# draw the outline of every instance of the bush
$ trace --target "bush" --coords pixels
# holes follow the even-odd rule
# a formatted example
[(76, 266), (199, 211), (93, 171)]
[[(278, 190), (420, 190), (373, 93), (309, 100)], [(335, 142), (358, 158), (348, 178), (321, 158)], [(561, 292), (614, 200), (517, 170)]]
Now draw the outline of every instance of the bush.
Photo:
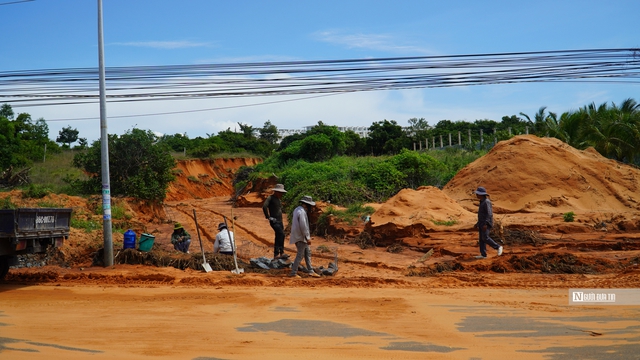
[(43, 185), (29, 184), (26, 189), (23, 190), (22, 195), (23, 198), (28, 198), (39, 199), (44, 197), (50, 194), (51, 190), (47, 187)]
[(563, 218), (565, 222), (573, 222), (574, 220), (574, 212), (568, 212), (563, 214)]
[(7, 197), (0, 199), (0, 209), (16, 209), (17, 207), (17, 205), (12, 202), (10, 196), (7, 196)]
[[(112, 196), (128, 196), (151, 201), (164, 201), (169, 183), (175, 178), (172, 171), (175, 165), (175, 161), (171, 156), (167, 147), (157, 142), (157, 136), (151, 131), (145, 131), (138, 129), (134, 129), (121, 136), (109, 135), (109, 158), (110, 188)], [(77, 180), (76, 184), (78, 188), (86, 194), (101, 193), (102, 189), (101, 170), (101, 149), (100, 142), (96, 140), (87, 151), (76, 155), (73, 160), (74, 166), (84, 169), (91, 176), (87, 181)]]
[[(283, 201), (290, 204), (304, 195), (310, 195), (316, 199), (343, 206), (369, 202), (383, 202), (404, 188), (416, 189), (421, 186), (433, 186), (442, 187), (462, 168), (479, 157), (481, 153), (456, 149), (421, 152), (403, 150), (396, 156), (360, 157), (337, 156), (323, 162), (310, 162), (293, 156), (301, 147), (302, 141), (295, 141), (286, 148), (256, 167), (254, 172), (243, 171), (241, 178), (237, 178), (237, 184), (244, 186), (249, 177), (265, 176), (278, 173), (280, 180), (288, 190)], [(289, 205), (287, 211), (293, 208)]]

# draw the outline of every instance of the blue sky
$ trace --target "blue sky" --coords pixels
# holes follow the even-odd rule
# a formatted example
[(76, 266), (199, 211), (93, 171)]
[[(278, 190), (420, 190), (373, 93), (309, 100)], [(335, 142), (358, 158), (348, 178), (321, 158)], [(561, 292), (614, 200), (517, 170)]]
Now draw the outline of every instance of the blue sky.
[[(580, 49), (640, 47), (640, 27), (637, 22), (640, 6), (637, 0), (583, 1), (402, 1), (348, 0), (334, 1), (103, 0), (105, 57), (106, 66), (179, 65), (214, 63), (346, 59)], [(186, 132), (189, 137), (204, 136), (236, 126), (237, 122), (260, 127), (268, 120), (281, 129), (296, 129), (322, 121), (328, 125), (369, 126), (375, 121), (394, 120), (405, 127), (411, 117), (424, 118), (432, 125), (443, 119), (472, 121), (479, 119), (500, 120), (502, 116), (523, 112), (532, 116), (543, 105), (553, 112), (562, 113), (591, 103), (620, 102), (627, 98), (640, 99), (640, 84), (556, 83), (520, 83), (499, 85), (364, 92), (273, 104), (180, 114), (122, 118), (118, 116), (204, 109), (253, 104), (297, 97), (216, 99), (108, 104), (107, 111), (109, 133), (121, 134), (134, 127), (170, 134)], [(0, 71), (61, 68), (98, 67), (97, 29), (97, 0), (40, 0), (3, 5), (17, 0), (0, 0), (0, 31), (1, 35)], [(15, 112), (28, 112), (34, 119), (43, 118), (49, 121), (50, 137), (54, 139), (63, 126), (79, 129), (81, 136), (95, 141), (100, 135), (98, 104), (84, 105), (35, 107), (14, 107)], [(72, 120), (87, 117), (97, 118), (93, 120)]]

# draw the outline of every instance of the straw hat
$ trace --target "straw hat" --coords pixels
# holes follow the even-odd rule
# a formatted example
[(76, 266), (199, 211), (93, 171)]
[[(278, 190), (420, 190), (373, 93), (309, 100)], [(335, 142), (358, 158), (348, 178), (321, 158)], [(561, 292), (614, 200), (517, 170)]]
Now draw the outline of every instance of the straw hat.
[(270, 190), (284, 193), (288, 192), (284, 189), (284, 185), (282, 184), (276, 184), (276, 186), (272, 189)]
[(308, 204), (312, 206), (315, 206), (315, 202), (313, 201), (311, 196), (305, 195), (305, 197), (304, 195), (300, 201), (301, 202)]

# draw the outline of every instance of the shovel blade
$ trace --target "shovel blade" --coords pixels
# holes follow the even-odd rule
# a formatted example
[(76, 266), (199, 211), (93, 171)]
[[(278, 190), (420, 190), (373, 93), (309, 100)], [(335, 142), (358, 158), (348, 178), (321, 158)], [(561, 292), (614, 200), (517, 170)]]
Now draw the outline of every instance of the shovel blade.
[(212, 269), (210, 265), (210, 264), (205, 262), (205, 263), (202, 264), (203, 268), (207, 273), (212, 271)]
[(239, 274), (244, 273), (244, 269), (242, 268), (237, 268), (233, 270), (230, 271), (235, 274)]

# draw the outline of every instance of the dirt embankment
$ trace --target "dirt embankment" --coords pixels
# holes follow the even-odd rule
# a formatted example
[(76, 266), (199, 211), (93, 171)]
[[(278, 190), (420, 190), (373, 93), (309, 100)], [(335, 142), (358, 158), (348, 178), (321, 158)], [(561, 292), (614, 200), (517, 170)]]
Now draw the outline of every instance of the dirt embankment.
[(206, 160), (199, 159), (191, 160), (182, 160), (177, 163), (176, 179), (169, 187), (167, 194), (166, 201), (176, 201), (188, 199), (201, 199), (219, 196), (231, 196), (233, 193), (233, 176), (241, 166), (254, 166), (262, 161), (257, 158), (242, 158), (224, 159), (223, 158)]

